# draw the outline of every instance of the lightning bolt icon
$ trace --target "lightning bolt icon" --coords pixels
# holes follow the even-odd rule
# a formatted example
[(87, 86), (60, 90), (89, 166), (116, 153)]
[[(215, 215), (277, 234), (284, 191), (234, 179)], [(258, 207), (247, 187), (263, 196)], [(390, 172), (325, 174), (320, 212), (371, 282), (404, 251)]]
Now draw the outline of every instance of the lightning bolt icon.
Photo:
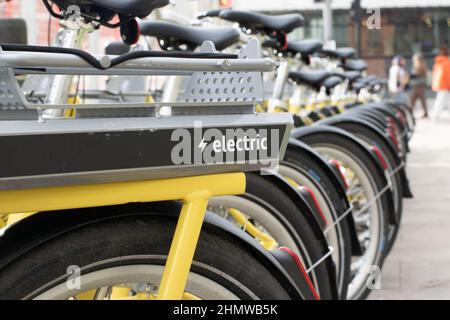
[(203, 152), (207, 145), (208, 144), (204, 141), (205, 139), (203, 138), (200, 143), (199, 142), (198, 149), (199, 147), (202, 151)]

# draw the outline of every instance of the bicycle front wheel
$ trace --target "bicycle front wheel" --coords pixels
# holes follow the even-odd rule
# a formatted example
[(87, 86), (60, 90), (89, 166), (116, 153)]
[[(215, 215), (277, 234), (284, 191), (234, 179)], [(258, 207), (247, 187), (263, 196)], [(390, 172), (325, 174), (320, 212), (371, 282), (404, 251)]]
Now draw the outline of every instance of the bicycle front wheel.
[[(11, 262), (0, 270), (0, 299), (54, 299), (58, 300), (75, 299), (95, 299), (99, 300), (118, 299), (131, 299), (139, 297), (153, 298), (157, 295), (158, 288), (176, 224), (176, 217), (159, 214), (147, 214), (138, 216), (120, 217), (106, 221), (94, 223), (63, 234), (58, 237), (36, 246), (30, 251)], [(251, 252), (238, 240), (224, 231), (219, 233), (216, 229), (205, 225), (201, 234), (186, 288), (187, 296), (202, 299), (288, 299), (292, 298), (273, 273)], [(71, 285), (73, 275), (66, 272), (74, 267), (79, 269), (79, 286)]]

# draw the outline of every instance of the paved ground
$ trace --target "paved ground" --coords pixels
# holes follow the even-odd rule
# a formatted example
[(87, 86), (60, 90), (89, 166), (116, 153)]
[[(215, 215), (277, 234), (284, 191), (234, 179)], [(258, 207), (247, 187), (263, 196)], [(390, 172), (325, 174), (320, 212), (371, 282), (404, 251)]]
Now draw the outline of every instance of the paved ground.
[(373, 292), (370, 299), (450, 299), (450, 118), (449, 114), (443, 114), (441, 119), (435, 124), (428, 120), (419, 120), (414, 137), (410, 145), (412, 150), (408, 160), (408, 173), (415, 198), (404, 202), (404, 217), (398, 240), (391, 254), (386, 261), (382, 274), (381, 289)]

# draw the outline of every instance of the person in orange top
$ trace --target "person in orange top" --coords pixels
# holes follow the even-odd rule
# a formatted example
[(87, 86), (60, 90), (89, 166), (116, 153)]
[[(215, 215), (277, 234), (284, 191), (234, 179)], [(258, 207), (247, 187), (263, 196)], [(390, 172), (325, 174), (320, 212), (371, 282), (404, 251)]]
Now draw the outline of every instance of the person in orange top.
[(432, 120), (436, 121), (441, 111), (446, 108), (450, 106), (450, 64), (449, 51), (447, 45), (441, 45), (439, 55), (435, 59), (435, 63), (433, 68), (433, 72), (432, 87), (433, 91), (437, 92), (435, 101), (431, 115)]

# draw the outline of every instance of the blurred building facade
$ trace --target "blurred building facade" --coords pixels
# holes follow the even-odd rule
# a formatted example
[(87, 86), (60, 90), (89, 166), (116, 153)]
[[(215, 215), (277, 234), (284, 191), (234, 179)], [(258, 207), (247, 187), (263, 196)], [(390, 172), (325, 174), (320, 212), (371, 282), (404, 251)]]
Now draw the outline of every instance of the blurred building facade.
[[(410, 57), (414, 52), (424, 52), (430, 63), (440, 44), (445, 43), (450, 44), (450, 0), (361, 0), (362, 12), (360, 40), (361, 57), (369, 61), (371, 72), (383, 74), (387, 68), (393, 56), (400, 54)], [(315, 0), (176, 0), (174, 5), (170, 5), (166, 10), (173, 10), (191, 19), (195, 17), (199, 12), (220, 7), (227, 7), (231, 6), (236, 9), (255, 11), (278, 14), (296, 11), (304, 15), (305, 19), (305, 27), (299, 29), (289, 36), (293, 39), (312, 38), (322, 38), (324, 28), (322, 18), (323, 3)], [(28, 43), (33, 44), (45, 44), (49, 41), (48, 32), (50, 26), (50, 36), (54, 35), (58, 28), (58, 20), (50, 18), (41, 0), (22, 0), (0, 3), (0, 18), (23, 18), (27, 21), (28, 29)], [(355, 27), (350, 14), (353, 0), (330, 0), (332, 10), (332, 36), (336, 41), (337, 46), (357, 46)], [(92, 40), (90, 46), (92, 51), (101, 51), (104, 44), (119, 38), (118, 31), (113, 29), (101, 28), (100, 33), (96, 34), (96, 38)], [(378, 9), (380, 13), (380, 28), (371, 30), (367, 26), (367, 9)]]
[[(450, 0), (361, 0), (362, 14), (360, 40), (361, 57), (368, 60), (372, 73), (384, 74), (393, 56), (400, 54), (408, 58), (414, 53), (423, 52), (431, 65), (432, 58), (437, 51), (440, 44), (445, 43), (450, 45)], [(305, 17), (305, 27), (297, 30), (290, 37), (294, 39), (309, 38), (322, 38), (323, 29), (322, 16), (323, 4), (313, 0), (258, 0), (256, 7), (254, 1), (244, 0), (233, 0), (233, 8), (247, 10), (257, 10), (270, 13), (283, 13), (298, 11)], [(331, 5), (333, 12), (333, 37), (336, 41), (337, 46), (356, 46), (355, 26), (350, 15), (353, 0), (332, 0)], [(367, 28), (367, 19), (371, 16), (366, 9), (377, 9), (380, 13), (380, 28), (372, 29)]]

